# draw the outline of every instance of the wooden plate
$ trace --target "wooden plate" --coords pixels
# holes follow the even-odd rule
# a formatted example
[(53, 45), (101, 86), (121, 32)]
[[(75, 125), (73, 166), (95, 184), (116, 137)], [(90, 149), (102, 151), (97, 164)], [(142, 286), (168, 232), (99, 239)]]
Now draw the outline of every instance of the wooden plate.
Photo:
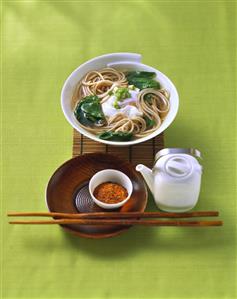
[[(73, 213), (106, 211), (105, 210), (97, 206), (92, 200), (89, 194), (88, 185), (90, 178), (97, 172), (104, 169), (116, 169), (122, 171), (131, 179), (133, 186), (133, 192), (131, 197), (126, 204), (116, 211), (126, 212), (130, 212), (134, 211), (141, 212), (145, 210), (148, 196), (146, 186), (139, 173), (137, 173), (131, 163), (122, 160), (113, 155), (102, 153), (91, 153), (82, 155), (67, 161), (55, 171), (48, 184), (46, 194), (46, 199), (49, 211), (55, 212)], [(71, 224), (69, 225), (62, 225), (63, 228), (72, 233), (78, 236), (90, 238), (102, 238), (111, 237), (119, 234), (129, 228), (131, 226), (100, 225), (102, 226), (88, 225), (83, 225)]]

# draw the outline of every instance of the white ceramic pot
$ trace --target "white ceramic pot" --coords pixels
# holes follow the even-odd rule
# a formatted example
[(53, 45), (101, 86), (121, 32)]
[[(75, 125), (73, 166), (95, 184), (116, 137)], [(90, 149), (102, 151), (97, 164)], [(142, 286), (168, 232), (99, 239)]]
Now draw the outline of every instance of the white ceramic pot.
[(201, 158), (201, 153), (195, 149), (168, 148), (159, 151), (156, 155), (156, 161), (152, 170), (144, 165), (140, 164), (136, 166), (136, 170), (142, 174), (148, 186), (154, 197), (154, 199), (159, 209), (169, 212), (185, 212), (192, 209), (197, 203), (199, 196), (201, 184), (202, 168), (197, 159), (197, 157)]
[[(153, 138), (163, 132), (173, 121), (177, 113), (179, 105), (179, 99), (177, 91), (174, 85), (168, 77), (163, 74), (163, 73), (152, 67), (141, 63), (142, 56), (140, 54), (130, 53), (112, 53), (97, 57), (88, 61), (81, 65), (75, 70), (70, 75), (65, 82), (61, 94), (61, 104), (64, 115), (70, 124), (79, 132), (89, 138), (102, 143), (119, 146), (127, 146), (137, 144)], [(157, 75), (156, 79), (160, 82), (162, 87), (168, 90), (170, 94), (170, 110), (159, 128), (147, 136), (130, 141), (123, 142), (103, 140), (81, 127), (78, 121), (74, 115), (74, 112), (71, 106), (71, 100), (75, 87), (85, 74), (93, 70), (97, 70), (106, 67), (113, 67), (119, 70), (120, 69), (143, 71), (155, 72)]]

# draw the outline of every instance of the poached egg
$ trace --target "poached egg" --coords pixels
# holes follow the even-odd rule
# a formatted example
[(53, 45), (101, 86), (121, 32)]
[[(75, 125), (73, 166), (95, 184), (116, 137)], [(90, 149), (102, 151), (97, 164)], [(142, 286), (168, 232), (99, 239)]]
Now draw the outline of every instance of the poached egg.
[(131, 103), (135, 103), (137, 102), (137, 98), (139, 91), (135, 90), (130, 90), (129, 88), (130, 97), (129, 97), (118, 102), (120, 108), (115, 108), (114, 105), (117, 99), (115, 95), (111, 95), (107, 100), (107, 101), (102, 104), (102, 108), (103, 112), (106, 117), (111, 117), (119, 113), (122, 113), (128, 117), (131, 118), (138, 116), (142, 116), (142, 114), (138, 109), (138, 108), (132, 105), (131, 104)]

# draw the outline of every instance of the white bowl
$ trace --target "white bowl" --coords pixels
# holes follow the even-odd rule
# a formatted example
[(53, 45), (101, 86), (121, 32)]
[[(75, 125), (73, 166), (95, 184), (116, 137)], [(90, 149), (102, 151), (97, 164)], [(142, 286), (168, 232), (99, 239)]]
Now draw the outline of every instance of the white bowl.
[[(141, 63), (141, 55), (133, 53), (113, 53), (100, 56), (90, 60), (81, 65), (75, 70), (71, 74), (64, 83), (61, 94), (61, 104), (64, 115), (70, 124), (79, 132), (89, 138), (96, 141), (107, 144), (119, 146), (127, 146), (137, 144), (153, 138), (163, 132), (173, 121), (177, 113), (179, 104), (179, 97), (176, 88), (169, 78), (159, 71), (150, 66)], [(170, 94), (170, 109), (166, 117), (158, 129), (147, 136), (130, 141), (120, 142), (122, 141), (110, 141), (101, 139), (81, 127), (74, 114), (74, 112), (71, 106), (71, 100), (75, 87), (85, 74), (93, 70), (97, 70), (106, 67), (115, 67), (116, 69), (120, 69), (155, 72), (157, 75), (156, 79), (160, 82), (162, 87), (168, 90)]]
[[(105, 209), (115, 209), (120, 207), (126, 203), (129, 199), (132, 193), (133, 189), (132, 183), (128, 176), (126, 175), (122, 172), (117, 170), (111, 169), (106, 169), (96, 173), (91, 179), (89, 183), (89, 191), (92, 198), (95, 203), (99, 206)], [(118, 203), (110, 204), (105, 203), (97, 199), (93, 194), (96, 187), (101, 184), (107, 182), (111, 182), (116, 183), (121, 185), (127, 190), (128, 194), (128, 196), (122, 201)]]

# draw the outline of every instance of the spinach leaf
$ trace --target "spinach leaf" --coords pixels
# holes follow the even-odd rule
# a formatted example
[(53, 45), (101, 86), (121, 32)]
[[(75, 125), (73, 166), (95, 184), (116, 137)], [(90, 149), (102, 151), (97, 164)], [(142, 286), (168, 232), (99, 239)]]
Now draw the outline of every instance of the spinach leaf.
[(155, 121), (154, 120), (149, 118), (150, 117), (144, 116), (144, 118), (146, 122), (147, 127), (149, 128), (154, 126), (155, 125)]
[(152, 79), (156, 77), (156, 73), (154, 72), (138, 71), (132, 71), (127, 73), (127, 78), (131, 77), (135, 78), (133, 77), (139, 77), (148, 78)]
[(84, 98), (80, 101), (76, 107), (74, 112), (75, 116), (80, 123), (86, 126), (92, 126), (95, 124), (99, 124), (103, 123), (105, 119), (101, 106), (99, 99), (96, 95), (91, 95)]
[(150, 88), (154, 88), (159, 89), (160, 87), (160, 83), (154, 79), (156, 75), (156, 73), (152, 72), (147, 72), (143, 71), (139, 72), (138, 71), (135, 71), (127, 73), (126, 77), (130, 85), (133, 85), (140, 89)]
[(101, 139), (105, 140), (118, 141), (127, 141), (131, 140), (132, 136), (133, 136), (132, 133), (117, 131), (119, 132), (110, 131), (105, 132), (101, 133), (98, 137)]
[(144, 100), (150, 104), (152, 104), (152, 94), (150, 93), (147, 94), (146, 95), (145, 93)]
[(141, 90), (147, 88), (152, 88), (159, 89), (160, 87), (160, 86), (159, 82), (156, 81), (152, 79), (150, 79), (139, 77), (141, 78), (133, 78), (128, 80), (128, 83), (131, 84), (132, 84)]

